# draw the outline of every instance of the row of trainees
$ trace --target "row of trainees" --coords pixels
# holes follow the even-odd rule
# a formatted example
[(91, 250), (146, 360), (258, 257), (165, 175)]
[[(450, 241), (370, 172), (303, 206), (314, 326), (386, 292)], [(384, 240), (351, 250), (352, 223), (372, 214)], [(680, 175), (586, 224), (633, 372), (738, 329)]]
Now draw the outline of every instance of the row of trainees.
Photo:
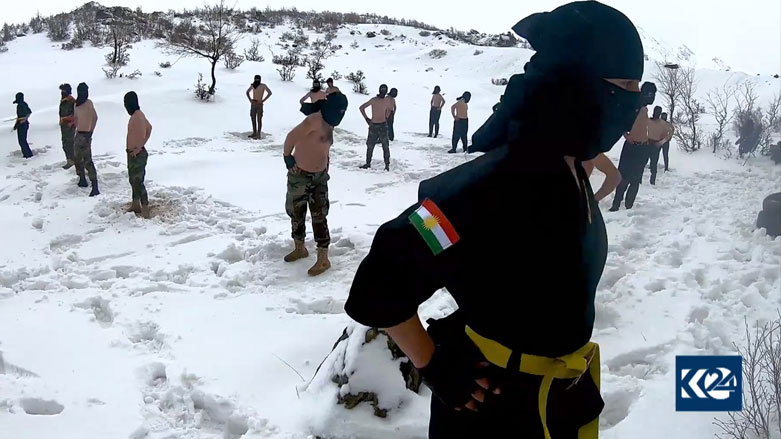
[[(59, 105), (59, 124), (61, 132), (62, 147), (67, 162), (61, 167), (66, 170), (75, 166), (75, 171), (78, 178), (77, 186), (84, 187), (91, 185), (90, 197), (100, 195), (97, 172), (92, 156), (92, 138), (98, 122), (98, 115), (93, 103), (89, 98), (89, 86), (85, 83), (80, 83), (77, 87), (77, 98), (72, 97), (72, 87), (66, 83), (59, 86), (61, 97)], [(145, 147), (151, 135), (152, 127), (139, 106), (137, 93), (130, 91), (124, 97), (124, 106), (129, 115), (126, 143), (127, 165), (132, 194), (131, 206), (129, 210), (149, 219), (149, 201), (144, 182), (148, 154)], [(33, 158), (33, 153), (27, 140), (30, 124), (29, 120), (32, 111), (26, 101), (23, 92), (18, 92), (13, 103), (17, 105), (17, 115), (13, 129), (17, 132), (18, 141), (24, 158)]]
[[(382, 83), (379, 89), (379, 93), (360, 106), (359, 110), (368, 125), (366, 161), (360, 168), (370, 169), (374, 150), (378, 143), (382, 145), (385, 170), (389, 170), (390, 162), (390, 152), (389, 143), (395, 139), (394, 122), (397, 111), (396, 100), (399, 91)], [(254, 139), (261, 139), (264, 105), (272, 95), (270, 88), (263, 82), (260, 75), (256, 75), (246, 92), (246, 96), (250, 103), (250, 115), (252, 126), (252, 133), (247, 136)], [(456, 153), (459, 140), (463, 145), (463, 151), (467, 152), (468, 138), (468, 104), (471, 99), (471, 93), (466, 91), (451, 108), (454, 124), (451, 153)], [(429, 126), (428, 137), (438, 137), (440, 128), (440, 118), (445, 102), (440, 86), (435, 86), (430, 103)], [(306, 112), (305, 106), (325, 99), (330, 94), (341, 91), (334, 84), (333, 78), (326, 80), (327, 87), (324, 91), (319, 80), (315, 79), (311, 89), (298, 101), (302, 106), (302, 112)], [(365, 112), (371, 108), (371, 117)]]

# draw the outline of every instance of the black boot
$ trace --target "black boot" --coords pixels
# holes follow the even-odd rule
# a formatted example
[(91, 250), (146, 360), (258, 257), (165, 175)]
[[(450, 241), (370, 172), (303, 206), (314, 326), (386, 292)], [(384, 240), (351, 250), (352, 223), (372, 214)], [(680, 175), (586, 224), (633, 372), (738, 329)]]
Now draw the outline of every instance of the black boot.
[(98, 187), (98, 182), (97, 180), (93, 180), (91, 181), (92, 187), (92, 189), (89, 195), (91, 198), (100, 194)]
[(371, 168), (371, 165), (367, 163), (358, 167), (360, 168), (358, 169), (367, 169)]
[(77, 186), (82, 187), (87, 187), (88, 185), (88, 183), (86, 177), (82, 175), (83, 176), (79, 176), (79, 182), (78, 180)]
[(653, 185), (655, 185), (655, 180), (656, 182), (655, 176), (651, 176), (650, 180), (650, 184)]
[(620, 202), (616, 203), (614, 202), (609, 210), (611, 212), (616, 212), (619, 210), (620, 206)]
[(386, 163), (385, 166), (385, 171), (389, 171), (389, 163)]
[(457, 153), (457, 150), (456, 149), (452, 149), (448, 151), (447, 152), (451, 154), (456, 153)]

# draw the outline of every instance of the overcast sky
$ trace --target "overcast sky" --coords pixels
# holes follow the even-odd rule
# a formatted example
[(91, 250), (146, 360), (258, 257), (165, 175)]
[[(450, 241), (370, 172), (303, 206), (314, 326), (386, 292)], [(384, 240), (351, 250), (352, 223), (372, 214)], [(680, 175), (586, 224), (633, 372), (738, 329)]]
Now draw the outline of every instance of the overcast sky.
[[(698, 61), (703, 64), (717, 55), (735, 69), (764, 74), (781, 73), (781, 0), (659, 0), (649, 1), (627, 0), (603, 0), (624, 13), (653, 37), (673, 45), (686, 44), (697, 54)], [(451, 27), (466, 30), (473, 28), (485, 32), (499, 33), (509, 30), (516, 21), (530, 13), (552, 9), (566, 2), (561, 0), (480, 0), (465, 2), (450, 0), (390, 0), (386, 2), (371, 0), (336, 0), (331, 2), (311, 0), (232, 0), (242, 9), (252, 7), (296, 7), (301, 10), (331, 10), (343, 12), (370, 12), (402, 18), (413, 18), (442, 28)], [(4, 2), (0, 20), (12, 22), (26, 21), (38, 11), (45, 15), (74, 9), (86, 0), (16, 0)], [(146, 11), (189, 8), (203, 4), (202, 0), (101, 0), (101, 4), (134, 7), (140, 6)]]

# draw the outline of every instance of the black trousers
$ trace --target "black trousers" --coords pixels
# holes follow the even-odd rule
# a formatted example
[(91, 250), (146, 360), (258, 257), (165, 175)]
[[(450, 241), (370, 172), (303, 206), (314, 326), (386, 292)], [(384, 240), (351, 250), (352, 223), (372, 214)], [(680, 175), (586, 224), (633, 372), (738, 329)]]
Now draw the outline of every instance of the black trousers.
[(669, 150), (670, 144), (671, 143), (667, 142), (666, 143), (662, 145), (662, 151), (664, 160), (665, 170), (666, 171), (670, 170), (669, 169)]
[(454, 121), (454, 125), (452, 141), (452, 147), (451, 151), (455, 151), (457, 147), (459, 141), (462, 141), (464, 151), (468, 150), (467, 149), (468, 135), (468, 119), (457, 119)]
[(650, 165), (650, 182), (652, 185), (655, 184), (658, 168), (658, 163), (660, 154), (662, 147), (660, 146), (655, 146), (651, 145), (650, 147), (649, 145), (650, 151), (649, 155), (650, 159), (649, 167)]
[(625, 204), (626, 208), (632, 208), (639, 190), (639, 183), (631, 183), (627, 180), (622, 180), (616, 190), (615, 197), (613, 201), (613, 207), (618, 208), (624, 199), (626, 193), (626, 197)]
[(626, 193), (626, 199), (625, 206), (630, 209), (635, 201), (642, 179), (645, 167), (648, 162), (652, 147), (646, 144), (636, 144), (626, 141), (622, 149), (618, 168), (622, 176), (622, 180), (617, 189), (612, 205), (613, 209), (618, 209)]
[(440, 122), (439, 124), (441, 114), (441, 110), (432, 107), (430, 111), (429, 126), (429, 136), (432, 136), (432, 131), (434, 137), (437, 137), (439, 132), (440, 126)]
[(27, 140), (27, 136), (29, 129), (29, 122), (25, 122), (17, 127), (17, 136), (20, 147), (24, 158), (29, 158), (33, 156), (31, 149)]
[(388, 117), (387, 119), (388, 127), (388, 137), (389, 141), (393, 141), (395, 136), (394, 129), (394, 121), (395, 113), (391, 113)]

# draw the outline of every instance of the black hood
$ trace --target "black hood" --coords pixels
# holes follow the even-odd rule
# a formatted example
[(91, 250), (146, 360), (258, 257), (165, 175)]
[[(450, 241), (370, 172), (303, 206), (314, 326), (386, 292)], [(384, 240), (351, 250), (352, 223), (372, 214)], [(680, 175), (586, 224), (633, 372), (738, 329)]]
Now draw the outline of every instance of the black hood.
[(387, 95), (388, 89), (387, 85), (383, 84), (379, 87), (379, 92), (377, 96), (377, 97), (382, 98), (383, 98)]
[(11, 103), (16, 104), (24, 103), (24, 95), (22, 92), (18, 92), (15, 96), (15, 100)]
[(124, 105), (129, 115), (133, 115), (135, 111), (140, 110), (137, 94), (133, 91), (129, 91), (124, 97)]
[(463, 93), (464, 94), (457, 99), (460, 100), (464, 100), (464, 102), (469, 103), (471, 100), (471, 93), (468, 91), (467, 91)]
[(436, 86), (435, 85), (434, 90), (432, 94), (439, 94), (441, 91), (440, 86)]
[[(639, 109), (640, 93), (628, 91), (604, 79), (641, 80), (644, 61), (642, 44), (638, 32), (630, 20), (619, 11), (595, 1), (568, 3), (552, 11), (530, 15), (516, 24), (513, 30), (528, 41), (536, 51), (524, 68), (524, 73), (513, 75), (507, 85), (502, 104), (483, 126), (474, 133), (472, 151), (487, 151), (505, 144), (520, 145), (525, 154), (547, 155), (553, 158), (570, 155), (582, 160), (588, 160), (610, 149), (625, 131), (629, 131)], [(570, 109), (577, 109), (581, 117), (564, 119), (563, 115)], [(561, 131), (562, 124), (569, 126), (565, 133)]]
[(395, 88), (391, 88), (388, 94), (390, 97), (395, 98), (398, 96), (398, 90)]
[(59, 88), (61, 91), (63, 98), (72, 94), (72, 89), (70, 84), (66, 83), (59, 85)]
[(322, 116), (326, 123), (333, 127), (339, 126), (345, 114), (348, 107), (348, 101), (345, 95), (339, 92), (334, 92), (327, 96), (327, 99), (319, 101), (318, 102), (322, 103), (320, 109)]
[(82, 82), (77, 87), (77, 91), (76, 106), (80, 106), (88, 99), (89, 95), (89, 88), (87, 84)]

